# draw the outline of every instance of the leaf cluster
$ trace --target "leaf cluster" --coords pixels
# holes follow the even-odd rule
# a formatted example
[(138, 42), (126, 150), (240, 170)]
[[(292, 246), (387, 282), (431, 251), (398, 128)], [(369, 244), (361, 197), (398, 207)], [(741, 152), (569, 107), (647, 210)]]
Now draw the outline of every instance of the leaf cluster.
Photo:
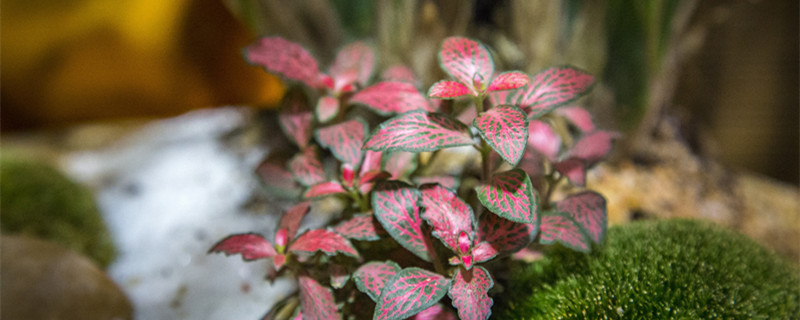
[[(241, 255), (245, 260), (272, 259), (271, 279), (286, 275), (298, 279), (299, 291), (275, 307), (265, 318), (335, 319), (345, 317), (370, 317), (374, 319), (437, 318), (487, 319), (494, 301), (489, 294), (494, 285), (491, 260), (507, 259), (536, 242), (546, 244), (557, 242), (586, 253), (593, 243), (603, 242), (607, 222), (606, 203), (602, 195), (585, 189), (585, 172), (609, 152), (615, 133), (595, 129), (589, 114), (581, 107), (567, 106), (593, 88), (594, 78), (573, 66), (554, 67), (532, 76), (516, 71), (496, 73), (489, 50), (480, 42), (458, 36), (445, 39), (438, 57), (442, 68), (451, 78), (432, 84), (426, 97), (419, 92), (417, 80), (407, 67), (395, 66), (384, 71), (378, 82), (371, 84), (375, 57), (369, 46), (360, 41), (343, 47), (326, 73), (321, 72), (316, 60), (302, 47), (278, 37), (265, 37), (244, 51), (249, 61), (303, 86), (305, 95), (288, 94), (279, 117), (281, 128), (298, 152), (286, 162), (265, 161), (257, 170), (268, 187), (280, 194), (300, 195), (300, 203), (285, 213), (270, 242), (258, 233), (235, 234), (217, 243), (210, 251)], [(427, 163), (421, 152), (435, 157), (444, 149), (471, 145), (481, 156), (480, 175), (465, 169), (457, 176), (424, 170)], [(297, 235), (297, 226), (317, 198), (336, 197), (347, 205), (326, 227)], [(553, 191), (565, 182), (575, 190), (557, 202), (552, 201)], [(326, 151), (335, 158), (339, 170), (334, 173), (324, 167)], [(442, 100), (456, 99), (469, 107), (458, 113)], [(385, 119), (371, 130), (364, 111)], [(461, 186), (460, 182), (469, 178), (477, 184)]]

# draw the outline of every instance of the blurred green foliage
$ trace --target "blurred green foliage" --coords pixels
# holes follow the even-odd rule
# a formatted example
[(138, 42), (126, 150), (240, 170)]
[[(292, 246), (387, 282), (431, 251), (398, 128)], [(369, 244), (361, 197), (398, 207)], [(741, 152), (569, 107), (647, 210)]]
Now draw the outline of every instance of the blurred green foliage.
[(116, 255), (114, 247), (101, 215), (96, 206), (92, 195), (88, 189), (73, 182), (52, 166), (41, 162), (4, 155), (0, 159), (0, 194), (2, 198), (0, 202), (0, 228), (5, 233), (18, 233), (54, 241), (89, 257), (106, 268)]
[(507, 291), (498, 297), (498, 303), (494, 309), (498, 319), (708, 319), (800, 319), (800, 277), (798, 268), (746, 237), (710, 223), (690, 220), (665, 220), (642, 222), (611, 228), (603, 248), (595, 248), (592, 254), (583, 254), (561, 247), (547, 253), (544, 259), (520, 268), (512, 275)]

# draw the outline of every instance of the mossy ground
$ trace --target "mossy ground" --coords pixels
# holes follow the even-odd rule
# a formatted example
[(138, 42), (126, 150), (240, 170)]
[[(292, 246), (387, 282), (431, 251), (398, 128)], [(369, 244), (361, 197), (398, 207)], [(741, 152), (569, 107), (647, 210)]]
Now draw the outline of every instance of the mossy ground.
[(19, 233), (54, 241), (92, 258), (101, 266), (106, 267), (113, 259), (115, 250), (101, 215), (96, 206), (92, 195), (89, 190), (73, 182), (52, 166), (33, 160), (5, 156), (0, 158), (0, 227), (4, 233)]
[(521, 268), (512, 275), (508, 290), (501, 295), (495, 308), (496, 319), (775, 319), (800, 319), (800, 277), (797, 266), (783, 259), (746, 237), (706, 222), (687, 220), (638, 222), (610, 229), (605, 244), (589, 254), (581, 254), (562, 247), (555, 247), (541, 260)]

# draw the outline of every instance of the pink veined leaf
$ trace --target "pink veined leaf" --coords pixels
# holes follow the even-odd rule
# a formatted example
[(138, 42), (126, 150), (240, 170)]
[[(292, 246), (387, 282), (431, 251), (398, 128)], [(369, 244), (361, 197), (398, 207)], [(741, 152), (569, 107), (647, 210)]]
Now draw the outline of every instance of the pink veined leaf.
[(298, 286), (300, 290), (300, 297), (302, 310), (304, 319), (341, 319), (341, 316), (336, 305), (332, 291), (328, 288), (324, 287), (310, 277), (302, 275), (298, 277)]
[(418, 313), (414, 316), (408, 319), (413, 320), (458, 320), (454, 313), (446, 309), (439, 303), (438, 303)]
[(287, 238), (290, 239), (294, 238), (302, 220), (305, 216), (310, 210), (310, 202), (304, 201), (297, 204), (292, 207), (285, 213), (283, 215), (280, 220), (278, 230), (285, 229), (287, 230)]
[(569, 217), (567, 213), (557, 212), (543, 215), (540, 227), (540, 243), (545, 244), (551, 244), (557, 241), (565, 246), (577, 251), (584, 252), (588, 252), (591, 250), (590, 243), (591, 240), (587, 237), (582, 229)]
[(300, 81), (313, 88), (317, 88), (319, 85), (318, 81), (319, 71), (317, 62), (302, 46), (279, 37), (269, 37), (261, 39), (244, 50), (247, 58), (251, 63), (263, 66), (267, 71), (280, 74), (289, 79)]
[(316, 106), (315, 111), (317, 119), (321, 122), (327, 122), (334, 118), (339, 112), (339, 102), (338, 98), (334, 96), (327, 95), (320, 98)]
[(329, 73), (332, 77), (337, 78), (346, 73), (354, 72), (355, 76), (354, 80), (361, 85), (365, 85), (372, 74), (375, 63), (374, 53), (371, 47), (362, 42), (354, 42), (344, 47), (338, 52), (335, 60), (329, 69)]
[(583, 160), (575, 158), (570, 158), (563, 161), (557, 163), (556, 162), (554, 166), (557, 171), (568, 178), (573, 184), (580, 186), (585, 186), (586, 174), (586, 166)]
[(443, 176), (414, 177), (414, 181), (417, 185), (430, 184), (438, 184), (448, 189), (454, 190), (458, 188), (459, 182), (457, 178), (450, 176)]
[(585, 191), (571, 195), (557, 203), (556, 210), (570, 214), (573, 220), (583, 228), (594, 242), (599, 243), (603, 240), (607, 227), (607, 216), (606, 199), (601, 195), (593, 191)]
[(408, 179), (410, 175), (417, 167), (417, 154), (410, 152), (396, 151), (390, 153), (384, 157), (384, 162), (383, 164), (384, 170), (390, 173), (391, 179), (400, 180)]
[(511, 105), (499, 105), (479, 115), (473, 120), (473, 125), (486, 142), (505, 160), (513, 166), (516, 166), (522, 157), (528, 138), (528, 124), (525, 113), (520, 109)]
[(505, 72), (501, 74), (494, 78), (489, 86), (486, 91), (488, 92), (508, 90), (520, 88), (528, 84), (530, 80), (528, 76), (521, 72), (515, 71), (510, 72)]
[(383, 262), (370, 262), (358, 268), (353, 275), (356, 286), (360, 291), (366, 293), (373, 301), (377, 302), (386, 283), (389, 280), (401, 270), (398, 264), (392, 261), (387, 261)]
[(493, 287), (494, 283), (489, 273), (485, 268), (479, 266), (465, 272), (472, 272), (471, 277), (464, 275), (465, 270), (459, 270), (452, 281), (452, 286), (448, 292), (448, 296), (452, 299), (452, 304), (458, 311), (459, 318), (463, 320), (483, 320), (488, 319), (491, 314), (491, 308), (493, 301), (488, 295), (488, 291)]
[(298, 254), (303, 254), (310, 255), (317, 251), (321, 251), (330, 256), (340, 253), (353, 257), (359, 257), (358, 253), (348, 240), (341, 235), (335, 232), (321, 229), (310, 230), (300, 235), (289, 247), (289, 251)]
[[(304, 103), (297, 101), (289, 101), (285, 103), (296, 104), (292, 106), (285, 107), (279, 114), (279, 124), (285, 135), (290, 141), (294, 143), (302, 149), (307, 147), (311, 137), (311, 122), (314, 115), (309, 111), (305, 111), (296, 105)], [(291, 99), (297, 100), (291, 96), (286, 99), (293, 100)]]
[(394, 117), (382, 123), (374, 130), (364, 146), (365, 149), (380, 151), (405, 151), (414, 152), (433, 151), (445, 148), (475, 144), (469, 128), (455, 119), (447, 115), (438, 113), (427, 113), (423, 111), (412, 111)]
[(571, 106), (569, 107), (563, 107), (556, 110), (555, 112), (560, 115), (567, 119), (583, 132), (587, 133), (595, 131), (595, 127), (592, 118), (591, 114), (585, 109), (581, 107), (577, 106)]
[(578, 158), (583, 160), (590, 166), (598, 162), (610, 152), (612, 140), (618, 137), (617, 133), (602, 130), (589, 133), (576, 142), (569, 152), (570, 157)]
[(491, 179), (489, 185), (481, 185), (475, 188), (478, 198), (483, 205), (492, 212), (503, 218), (516, 222), (525, 223), (536, 223), (538, 207), (537, 193), (533, 188), (529, 176), (523, 171), (519, 169), (512, 169), (512, 170), (496, 174)]
[(421, 196), (419, 190), (399, 181), (385, 181), (378, 184), (374, 189), (371, 201), (375, 216), (387, 232), (402, 246), (424, 260), (430, 261), (429, 253), (432, 243), (430, 238), (423, 230), (423, 220), (420, 215), (420, 209), (417, 205)]
[(346, 267), (340, 264), (332, 263), (329, 268), (331, 286), (335, 289), (341, 289), (349, 280), (351, 276)]
[(557, 135), (547, 123), (537, 120), (531, 120), (529, 126), (529, 134), (527, 143), (537, 151), (545, 156), (551, 161), (555, 161), (558, 155), (561, 145), (561, 139), (559, 135)]
[(407, 82), (393, 81), (383, 81), (370, 86), (363, 89), (351, 97), (350, 102), (363, 104), (382, 115), (386, 115), (411, 111), (416, 110), (434, 111), (434, 108), (428, 101), (416, 88), (413, 84)]
[(325, 181), (324, 171), (321, 163), (318, 159), (315, 149), (312, 147), (306, 149), (301, 153), (294, 156), (289, 163), (289, 169), (293, 174), (296, 181), (305, 186), (309, 186), (320, 183)]
[(470, 88), (465, 85), (461, 83), (456, 81), (442, 80), (435, 83), (430, 87), (428, 93), (428, 97), (434, 98), (447, 99), (452, 99), (467, 95), (472, 95)]
[(308, 188), (304, 194), (304, 198), (308, 199), (329, 196), (339, 194), (344, 194), (348, 192), (343, 187), (339, 182), (333, 181), (329, 181), (327, 182), (323, 182), (312, 186)]
[(368, 241), (372, 241), (379, 240), (381, 235), (386, 234), (386, 232), (379, 224), (379, 223), (372, 214), (363, 214), (359, 215), (355, 215), (351, 218), (337, 225), (334, 229), (334, 231), (349, 239)]
[(480, 43), (467, 38), (457, 37), (448, 37), (443, 43), (441, 51), (439, 53), (439, 61), (443, 70), (459, 82), (469, 87), (473, 95), (483, 92), (492, 76), (494, 72), (494, 64), (488, 50)]
[(360, 119), (346, 121), (319, 129), (316, 133), (316, 140), (323, 146), (330, 149), (333, 155), (342, 162), (356, 166), (360, 164), (363, 153), (361, 147), (363, 143), (367, 128), (366, 124)]
[(564, 66), (547, 69), (533, 77), (528, 85), (509, 97), (505, 102), (506, 103), (519, 105), (528, 115), (530, 119), (536, 119), (556, 108), (572, 102), (590, 91), (594, 83), (594, 78), (583, 71), (573, 67)]
[(381, 75), (381, 79), (384, 81), (399, 81), (406, 82), (412, 84), (416, 84), (417, 82), (416, 76), (415, 76), (413, 71), (407, 67), (403, 65), (395, 65), (386, 69)]
[(364, 154), (365, 154), (362, 162), (360, 170), (359, 175), (363, 177), (367, 172), (372, 171), (380, 171), (382, 167), (383, 157), (383, 153), (381, 152), (370, 150), (366, 150)]
[(227, 237), (215, 244), (209, 251), (209, 253), (220, 252), (225, 253), (226, 256), (237, 254), (241, 254), (244, 261), (249, 261), (274, 257), (277, 253), (271, 243), (259, 235), (251, 233), (246, 234), (235, 234)]
[(471, 253), (474, 263), (481, 263), (489, 260), (495, 257), (501, 253), (497, 248), (493, 247), (490, 243), (484, 241), (480, 242), (474, 246)]
[(449, 280), (438, 274), (420, 268), (412, 267), (401, 270), (386, 283), (377, 302), (373, 318), (375, 320), (402, 319), (408, 318), (437, 303), (446, 294), (450, 284)]
[(455, 252), (459, 252), (458, 239), (459, 235), (464, 232), (468, 235), (473, 234), (475, 224), (474, 219), (474, 214), (471, 208), (453, 192), (437, 184), (438, 185), (426, 185), (421, 188), (421, 193), (422, 205), (425, 209), (421, 215), (433, 228), (432, 234), (443, 242), (448, 247)]
[(538, 230), (538, 221), (531, 223), (518, 223), (505, 219), (493, 214), (483, 214), (479, 222), (479, 239), (488, 243), (500, 253), (508, 253), (517, 251), (531, 243)]
[(255, 171), (261, 179), (261, 180), (271, 192), (290, 198), (295, 198), (299, 191), (299, 187), (294, 178), (293, 175), (282, 166), (268, 162), (262, 162)]
[(303, 320), (302, 308), (298, 308), (293, 316), (292, 318), (291, 316), (291, 320)]

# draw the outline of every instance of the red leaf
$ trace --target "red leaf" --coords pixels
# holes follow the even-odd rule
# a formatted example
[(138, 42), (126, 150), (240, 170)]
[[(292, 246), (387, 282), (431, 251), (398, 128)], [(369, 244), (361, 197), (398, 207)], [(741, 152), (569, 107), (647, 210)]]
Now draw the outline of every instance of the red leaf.
[(507, 90), (516, 89), (524, 86), (529, 83), (529, 77), (525, 74), (521, 72), (504, 72), (497, 76), (491, 83), (487, 89), (486, 92)]
[(261, 39), (255, 43), (245, 48), (245, 55), (250, 62), (261, 65), (268, 71), (280, 74), (290, 79), (300, 81), (313, 88), (318, 87), (318, 82), (319, 70), (316, 60), (303, 48), (299, 45), (279, 37), (269, 37)]
[(540, 242), (543, 244), (551, 244), (557, 241), (570, 248), (577, 251), (586, 252), (590, 252), (590, 240), (576, 223), (569, 217), (567, 213), (558, 212), (543, 215), (540, 227)]
[(355, 42), (346, 46), (339, 51), (334, 62), (329, 69), (329, 73), (333, 78), (338, 78), (347, 73), (352, 73), (355, 75), (354, 80), (361, 85), (365, 85), (369, 79), (373, 71), (375, 62), (374, 53), (371, 47), (362, 42)]
[(493, 62), (488, 50), (481, 44), (470, 39), (458, 37), (448, 37), (443, 43), (441, 51), (439, 53), (439, 59), (442, 69), (454, 78), (459, 82), (469, 87), (473, 95), (483, 92), (494, 72), (494, 67)]
[(430, 184), (438, 184), (446, 188), (453, 190), (457, 189), (459, 182), (455, 177), (449, 176), (431, 176), (427, 177), (415, 177), (414, 181), (417, 185)]
[(395, 151), (393, 150), (416, 152), (433, 151), (445, 148), (475, 144), (469, 128), (455, 119), (447, 115), (438, 113), (428, 113), (421, 111), (412, 111), (394, 117), (380, 124), (373, 132), (365, 144), (364, 148), (377, 151)]
[(578, 158), (583, 160), (590, 166), (596, 163), (606, 156), (610, 152), (612, 140), (618, 137), (617, 133), (606, 131), (595, 131), (581, 138), (572, 148), (569, 153), (570, 157)]
[(398, 180), (402, 180), (407, 179), (410, 175), (417, 167), (417, 154), (410, 152), (396, 151), (390, 153), (386, 156), (383, 164), (384, 170), (390, 173), (391, 179)]
[(528, 144), (540, 153), (546, 156), (551, 161), (555, 161), (558, 155), (561, 144), (561, 140), (560, 136), (556, 134), (549, 125), (544, 122), (536, 120), (532, 120), (530, 123), (528, 140)]
[(228, 256), (241, 253), (243, 260), (248, 261), (259, 259), (274, 257), (277, 253), (271, 243), (259, 235), (251, 233), (245, 234), (237, 234), (229, 236), (220, 241), (209, 250), (209, 253), (216, 252), (221, 252)]
[(286, 104), (294, 104), (284, 106), (283, 110), (279, 113), (279, 124), (285, 135), (289, 140), (297, 145), (302, 149), (308, 146), (311, 136), (311, 122), (314, 115), (309, 111), (305, 111), (301, 104), (305, 103), (301, 101), (290, 94), (287, 98)]
[(441, 241), (454, 252), (459, 252), (458, 240), (459, 235), (463, 232), (471, 236), (474, 232), (474, 214), (471, 208), (453, 192), (439, 185), (426, 185), (421, 189), (422, 205), (425, 209), (421, 215), (433, 228), (432, 234)]
[(475, 188), (478, 198), (483, 205), (492, 212), (502, 217), (512, 221), (523, 223), (535, 223), (537, 220), (537, 196), (536, 192), (533, 188), (529, 177), (525, 172), (519, 169), (512, 169), (512, 170), (496, 174), (491, 179), (489, 185), (482, 185)]
[(307, 148), (301, 153), (296, 155), (290, 160), (289, 167), (296, 181), (305, 186), (310, 186), (325, 181), (324, 173), (322, 165), (318, 159), (314, 148)]
[(363, 265), (357, 269), (353, 276), (357, 287), (360, 291), (366, 293), (373, 301), (377, 302), (380, 297), (381, 292), (386, 282), (392, 278), (401, 269), (394, 261), (387, 261), (385, 262), (371, 262)]
[(456, 316), (450, 311), (446, 309), (440, 304), (438, 303), (418, 313), (409, 320), (457, 320)]
[(333, 96), (322, 96), (319, 100), (316, 106), (315, 111), (318, 121), (323, 122), (327, 122), (334, 118), (338, 114), (339, 110), (339, 101), (337, 97)]
[(359, 257), (358, 253), (348, 240), (336, 232), (319, 229), (314, 230), (310, 230), (300, 235), (289, 247), (289, 251), (298, 254), (312, 254), (317, 251), (321, 251), (330, 256), (340, 253), (354, 257)]
[(585, 109), (581, 107), (575, 106), (569, 107), (563, 107), (556, 110), (555, 112), (560, 115), (563, 116), (575, 125), (579, 129), (584, 133), (593, 132), (595, 129), (591, 114)]
[(346, 121), (319, 129), (316, 133), (316, 140), (323, 146), (331, 150), (332, 154), (343, 163), (349, 164), (355, 166), (359, 165), (363, 154), (361, 147), (363, 143), (367, 128), (366, 124), (360, 119)]
[(434, 111), (434, 108), (422, 94), (411, 83), (395, 81), (384, 81), (365, 88), (354, 95), (350, 100), (351, 103), (360, 103), (365, 105), (382, 115), (386, 115), (416, 110)]
[(482, 214), (479, 224), (480, 229), (479, 240), (487, 242), (500, 253), (508, 253), (517, 251), (526, 246), (532, 241), (537, 231), (538, 221), (530, 224), (526, 223), (518, 223), (505, 219), (493, 214)]
[(578, 223), (588, 234), (591, 239), (597, 243), (601, 242), (605, 235), (607, 227), (607, 218), (606, 199), (598, 193), (591, 191), (585, 191), (569, 196), (556, 204), (556, 210), (568, 213), (576, 223)]
[(331, 263), (329, 269), (331, 286), (336, 289), (341, 289), (347, 282), (350, 278), (350, 274), (345, 266), (335, 263)]
[(475, 261), (472, 263), (479, 263), (487, 261), (495, 257), (501, 253), (498, 249), (494, 247), (489, 243), (484, 241), (479, 243), (474, 246), (471, 253), (471, 258)]
[(522, 157), (528, 138), (528, 124), (525, 113), (517, 107), (509, 105), (500, 105), (480, 114), (473, 122), (473, 125), (486, 142), (505, 160), (515, 167)]
[(273, 193), (290, 198), (295, 198), (299, 191), (299, 187), (292, 174), (283, 167), (269, 162), (263, 162), (257, 167), (256, 172), (266, 187)]
[(379, 240), (381, 235), (386, 233), (372, 214), (364, 214), (360, 215), (356, 215), (349, 219), (337, 225), (334, 229), (334, 231), (349, 239), (373, 241)]
[(431, 240), (423, 230), (423, 223), (418, 205), (420, 198), (420, 191), (400, 181), (385, 181), (378, 184), (374, 189), (372, 197), (372, 206), (375, 216), (384, 228), (399, 244), (424, 260), (430, 261), (429, 252), (431, 245)]
[(573, 184), (580, 186), (585, 186), (586, 174), (586, 167), (584, 161), (576, 158), (569, 158), (569, 159), (556, 163), (554, 166), (557, 171), (568, 178)]
[(381, 78), (384, 81), (399, 81), (406, 82), (412, 84), (416, 84), (417, 82), (416, 76), (415, 76), (413, 71), (407, 67), (403, 65), (395, 65), (388, 68), (382, 73)]
[[(447, 294), (452, 299), (452, 304), (458, 311), (459, 318), (463, 320), (481, 320), (488, 319), (491, 314), (491, 308), (493, 301), (488, 295), (488, 291), (493, 287), (494, 283), (489, 273), (485, 268), (479, 266), (468, 271), (459, 270), (452, 281), (452, 286)], [(472, 273), (466, 275), (463, 273)]]
[(376, 305), (373, 319), (377, 320), (396, 319), (403, 319), (414, 315), (438, 302), (445, 295), (450, 284), (449, 280), (438, 274), (420, 268), (412, 267), (400, 271), (388, 281), (384, 287)]
[(324, 182), (311, 186), (304, 194), (304, 198), (315, 198), (333, 195), (338, 194), (343, 194), (347, 192), (342, 186), (341, 184), (335, 181), (327, 181), (329, 182)]
[(565, 105), (579, 98), (590, 91), (594, 83), (594, 78), (583, 71), (576, 68), (565, 66), (550, 68), (534, 76), (531, 80), (530, 84), (518, 91), (513, 95), (509, 96), (505, 103), (513, 104), (517, 105), (527, 113), (530, 119), (536, 119), (558, 107)]
[(443, 80), (435, 83), (430, 87), (428, 92), (428, 96), (432, 98), (451, 99), (463, 96), (472, 94), (470, 88), (459, 82), (453, 81)]
[(308, 276), (298, 276), (298, 285), (300, 290), (301, 306), (304, 319), (341, 319), (341, 316), (338, 312), (332, 292), (329, 288), (324, 287)]
[(279, 224), (278, 230), (285, 229), (287, 230), (287, 238), (292, 239), (294, 238), (302, 220), (305, 215), (309, 212), (310, 208), (310, 202), (305, 201), (299, 203), (288, 210), (281, 218)]

